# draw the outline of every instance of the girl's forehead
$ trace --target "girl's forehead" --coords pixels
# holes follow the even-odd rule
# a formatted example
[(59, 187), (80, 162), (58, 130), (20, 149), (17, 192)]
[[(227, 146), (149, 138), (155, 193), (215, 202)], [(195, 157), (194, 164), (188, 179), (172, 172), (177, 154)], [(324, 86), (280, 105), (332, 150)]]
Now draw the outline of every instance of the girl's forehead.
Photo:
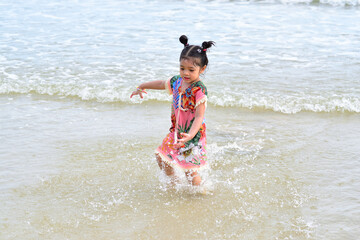
[(181, 58), (180, 64), (181, 66), (188, 67), (196, 68), (199, 67), (195, 60), (196, 59), (190, 58), (183, 58), (182, 60)]

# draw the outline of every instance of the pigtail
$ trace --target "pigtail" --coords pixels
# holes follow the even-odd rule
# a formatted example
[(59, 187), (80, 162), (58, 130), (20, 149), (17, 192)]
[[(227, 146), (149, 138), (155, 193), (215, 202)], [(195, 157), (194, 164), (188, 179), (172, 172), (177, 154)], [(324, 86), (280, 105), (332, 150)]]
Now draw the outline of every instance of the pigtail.
[(179, 40), (184, 46), (185, 47), (189, 46), (188, 45), (188, 40), (187, 36), (183, 35), (179, 38)]
[(205, 51), (212, 46), (215, 46), (215, 42), (211, 41), (205, 41), (202, 43), (202, 47), (203, 51)]

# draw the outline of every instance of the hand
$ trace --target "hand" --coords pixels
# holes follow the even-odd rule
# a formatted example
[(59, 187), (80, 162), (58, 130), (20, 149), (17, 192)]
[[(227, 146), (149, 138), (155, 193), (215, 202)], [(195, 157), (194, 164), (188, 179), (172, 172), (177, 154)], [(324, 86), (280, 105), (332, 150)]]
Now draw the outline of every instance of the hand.
[(130, 97), (131, 98), (136, 95), (140, 95), (141, 98), (143, 98), (143, 94), (142, 96), (143, 93), (147, 94), (148, 93), (144, 90), (138, 89), (134, 91), (133, 91)]
[(190, 134), (186, 133), (181, 133), (180, 136), (181, 134), (182, 138), (178, 140), (178, 142), (174, 144), (175, 147), (180, 148), (185, 145), (186, 142), (191, 140), (193, 138)]

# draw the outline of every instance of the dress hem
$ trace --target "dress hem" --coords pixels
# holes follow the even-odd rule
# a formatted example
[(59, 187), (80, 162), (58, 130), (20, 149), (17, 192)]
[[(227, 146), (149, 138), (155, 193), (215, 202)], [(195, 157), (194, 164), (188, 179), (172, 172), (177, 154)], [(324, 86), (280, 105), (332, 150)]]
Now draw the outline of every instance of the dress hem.
[(168, 158), (157, 149), (155, 150), (155, 154), (159, 154), (158, 155), (161, 159), (163, 161), (169, 165), (170, 166), (177, 169), (181, 170), (185, 172), (197, 172), (206, 168), (208, 168), (208, 163), (205, 164), (199, 167), (190, 168), (190, 169), (183, 168), (178, 165), (173, 163), (173, 162), (168, 160)]

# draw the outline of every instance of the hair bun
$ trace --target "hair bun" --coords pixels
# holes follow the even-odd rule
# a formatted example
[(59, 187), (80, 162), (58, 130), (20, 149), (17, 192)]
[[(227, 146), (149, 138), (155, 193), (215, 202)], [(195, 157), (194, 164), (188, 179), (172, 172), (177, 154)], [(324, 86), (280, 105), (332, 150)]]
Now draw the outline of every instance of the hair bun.
[(209, 48), (210, 48), (210, 47), (215, 45), (215, 42), (211, 41), (205, 41), (202, 43), (202, 47), (204, 51), (205, 50)]
[(187, 36), (183, 35), (179, 38), (179, 40), (184, 46), (185, 48), (188, 44), (188, 40)]

